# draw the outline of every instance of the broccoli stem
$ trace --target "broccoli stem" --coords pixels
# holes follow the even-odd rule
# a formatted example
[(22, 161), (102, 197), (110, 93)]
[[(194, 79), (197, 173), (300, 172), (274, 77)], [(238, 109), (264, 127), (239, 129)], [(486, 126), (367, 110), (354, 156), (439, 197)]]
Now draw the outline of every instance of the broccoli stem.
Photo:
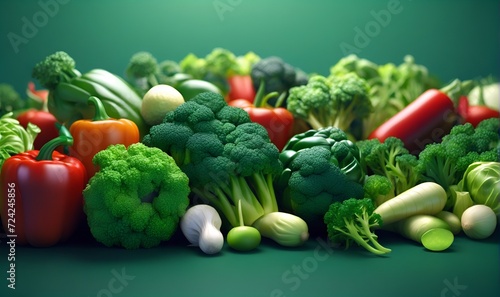
[(273, 175), (269, 174), (264, 175), (260, 173), (254, 173), (251, 177), (251, 182), (254, 186), (255, 190), (257, 194), (257, 198), (261, 205), (265, 214), (278, 211), (278, 206), (273, 184)]
[[(380, 244), (374, 244), (375, 246), (370, 245), (369, 242), (373, 244), (373, 243), (377, 241), (373, 238), (372, 232), (368, 230), (369, 233), (365, 233), (364, 228), (361, 229), (353, 223), (348, 221), (347, 219), (344, 219), (346, 228), (348, 232), (345, 231), (339, 228), (334, 228), (338, 231), (353, 239), (357, 244), (369, 251), (377, 255), (382, 255), (388, 253), (390, 250), (381, 246)], [(363, 234), (364, 236), (360, 235)], [(367, 237), (368, 239), (364, 238)]]

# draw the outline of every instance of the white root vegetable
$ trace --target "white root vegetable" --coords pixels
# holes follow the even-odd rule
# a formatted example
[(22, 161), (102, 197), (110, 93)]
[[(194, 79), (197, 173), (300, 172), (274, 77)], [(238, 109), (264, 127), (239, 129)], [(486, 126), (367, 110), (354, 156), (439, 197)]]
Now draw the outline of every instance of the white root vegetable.
[(447, 195), (444, 189), (439, 184), (432, 182), (424, 182), (413, 187), (378, 206), (378, 207), (373, 211), (381, 216), (383, 225), (390, 224), (409, 217), (415, 215), (421, 214), (434, 215), (438, 213), (444, 209), (447, 199)]
[(424, 233), (432, 229), (439, 228), (446, 229), (451, 231), (450, 226), (444, 221), (434, 216), (428, 215), (415, 215), (408, 218), (403, 219), (392, 224), (384, 225), (383, 229), (386, 230), (398, 233), (404, 237), (412, 240), (416, 242), (421, 243), (421, 238)]
[(442, 210), (444, 211), (442, 211), (435, 215), (437, 218), (441, 219), (446, 222), (449, 226), (451, 231), (455, 235), (459, 234), (462, 230), (460, 218), (455, 214), (451, 212)]
[(224, 244), (224, 238), (222, 233), (220, 230), (222, 223), (221, 217), (216, 210), (212, 206), (204, 204), (198, 204), (200, 205), (195, 205), (189, 208), (181, 219), (180, 224), (180, 228), (185, 237), (192, 245), (197, 246), (206, 254), (215, 254), (221, 251)]
[(476, 204), (466, 209), (463, 213), (461, 219), (462, 228), (464, 232), (469, 238), (476, 239), (483, 239), (487, 238), (492, 235), (496, 228), (497, 224), (497, 217), (494, 211), (489, 207), (485, 205)]

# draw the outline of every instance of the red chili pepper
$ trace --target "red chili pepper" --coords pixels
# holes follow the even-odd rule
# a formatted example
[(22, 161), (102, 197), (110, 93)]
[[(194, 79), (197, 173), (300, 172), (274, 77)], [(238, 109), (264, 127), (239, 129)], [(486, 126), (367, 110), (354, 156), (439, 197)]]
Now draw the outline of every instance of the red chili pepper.
[[(279, 94), (274, 92), (263, 97), (264, 87), (263, 82), (260, 86), (253, 103), (246, 99), (237, 99), (229, 102), (228, 105), (243, 108), (250, 116), (251, 121), (261, 124), (267, 131), (271, 140), (277, 147), (281, 151), (291, 137), (294, 121), (294, 115), (285, 108), (279, 107), (274, 107), (266, 106), (267, 99)], [(283, 100), (278, 100), (278, 104)]]
[(450, 132), (451, 128), (456, 122), (458, 117), (455, 111), (454, 104), (447, 94), (437, 89), (431, 89), (426, 91), (406, 107), (373, 131), (368, 137), (368, 139), (378, 138), (382, 142), (387, 138), (392, 136), (400, 138), (404, 142), (405, 146), (410, 152), (415, 154), (424, 149), (427, 144), (441, 141), (442, 137)]
[(70, 155), (79, 159), (84, 165), (87, 171), (87, 175), (89, 179), (94, 175), (97, 169), (92, 162), (94, 155), (98, 152), (105, 149), (110, 145), (115, 144), (123, 144), (126, 146), (140, 141), (139, 131), (137, 126), (133, 121), (126, 119), (113, 119), (108, 116), (102, 103), (97, 97), (91, 96), (87, 102), (95, 106), (95, 114), (92, 120), (85, 119), (76, 121), (70, 126), (70, 131), (74, 138), (74, 144), (69, 148)]
[[(58, 122), (54, 115), (49, 112), (35, 109), (31, 109), (18, 115), (17, 119), (22, 126), (26, 128), (29, 122), (39, 127), (41, 131), (37, 136), (34, 141), (34, 150), (40, 150), (43, 145), (49, 141), (53, 139), (58, 137), (59, 133), (56, 124)], [(63, 150), (58, 150), (61, 152)]]
[(461, 96), (459, 101), (459, 105), (458, 112), (461, 116), (463, 120), (463, 123), (471, 123), (475, 127), (482, 121), (489, 118), (500, 118), (500, 111), (492, 109), (487, 106), (483, 105), (469, 105), (468, 98), (465, 96)]
[(83, 190), (86, 185), (86, 172), (82, 163), (77, 159), (60, 153), (53, 150), (60, 145), (72, 145), (72, 138), (67, 129), (61, 126), (61, 135), (45, 144), (40, 150), (32, 150), (9, 157), (3, 164), (0, 175), (0, 190), (2, 222), (7, 235), (15, 239), (16, 244), (23, 245), (27, 244), (38, 247), (48, 247), (67, 240), (74, 232), (83, 218)]
[(249, 75), (233, 75), (226, 78), (230, 86), (228, 96), (227, 94), (228, 101), (239, 99), (245, 99), (252, 103), (256, 95), (255, 89), (254, 89), (251, 76)]

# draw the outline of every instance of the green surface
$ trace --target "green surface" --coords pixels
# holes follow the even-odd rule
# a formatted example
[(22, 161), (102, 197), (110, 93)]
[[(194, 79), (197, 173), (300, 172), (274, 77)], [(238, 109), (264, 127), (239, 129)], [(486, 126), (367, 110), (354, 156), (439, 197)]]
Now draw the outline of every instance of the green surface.
[[(500, 73), (500, 20), (499, 16), (500, 0), (376, 0), (330, 1), (326, 0), (72, 0), (0, 0), (0, 81), (14, 84), (19, 91), (23, 92), (35, 63), (57, 50), (65, 50), (74, 57), (80, 70), (87, 71), (93, 68), (102, 68), (123, 75), (127, 63), (132, 54), (140, 50), (150, 51), (159, 59), (180, 60), (190, 52), (203, 56), (216, 47), (224, 47), (240, 55), (251, 50), (264, 57), (272, 55), (281, 56), (288, 62), (308, 72), (328, 73), (329, 68), (345, 54), (340, 45), (347, 44), (357, 48), (358, 55), (380, 63), (401, 63), (405, 54), (413, 54), (417, 62), (425, 65), (445, 82), (455, 78), (466, 79)], [(53, 8), (46, 8), (50, 2)]]
[[(357, 247), (347, 250), (329, 248), (321, 238), (313, 238), (300, 248), (283, 248), (265, 240), (255, 252), (238, 253), (225, 246), (220, 254), (213, 256), (204, 255), (197, 248), (188, 246), (178, 232), (172, 241), (152, 249), (130, 250), (103, 247), (89, 238), (49, 248), (16, 247), (16, 290), (10, 290), (4, 277), (0, 291), (0, 296), (36, 296), (67, 297), (114, 296), (125, 297), (174, 296), (179, 297), (186, 296), (247, 296), (356, 297), (376, 296), (393, 297), (407, 296), (496, 297), (500, 294), (500, 254), (499, 245), (500, 235), (498, 231), (487, 240), (475, 241), (467, 238), (462, 234), (457, 236), (452, 246), (444, 252), (431, 252), (415, 242), (380, 231), (379, 236), (382, 244), (392, 249), (391, 253), (383, 257), (372, 255)], [(6, 271), (7, 248), (3, 239), (1, 249), (2, 271)]]

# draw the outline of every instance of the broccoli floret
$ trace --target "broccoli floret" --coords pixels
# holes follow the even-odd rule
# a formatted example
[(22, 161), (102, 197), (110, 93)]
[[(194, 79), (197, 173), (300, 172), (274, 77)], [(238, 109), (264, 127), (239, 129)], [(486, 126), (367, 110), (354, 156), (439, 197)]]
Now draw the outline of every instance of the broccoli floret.
[(287, 107), (293, 114), (303, 119), (309, 123), (313, 129), (332, 126), (347, 131), (355, 119), (362, 119), (368, 116), (372, 110), (372, 104), (369, 98), (369, 89), (365, 80), (352, 73), (330, 79), (319, 75), (315, 75), (310, 78), (307, 85), (291, 88)]
[(245, 55), (236, 57), (236, 64), (231, 74), (240, 75), (250, 75), (251, 73), (252, 68), (257, 62), (261, 60), (260, 56), (251, 51), (245, 54)]
[(75, 67), (75, 62), (73, 58), (63, 51), (58, 51), (43, 59), (35, 65), (32, 71), (32, 77), (38, 80), (42, 86), (50, 90), (55, 89), (59, 83), (68, 82), (72, 79), (81, 75), (81, 74)]
[(332, 155), (331, 150), (323, 146), (314, 146), (299, 151), (283, 171), (280, 177), (276, 182), (281, 192), (280, 197), (280, 203), (281, 207), (297, 215), (302, 218), (307, 222), (311, 229), (321, 233), (326, 230), (323, 221), (323, 217), (331, 203), (344, 200), (352, 197), (357, 198), (362, 198), (364, 193), (361, 183), (356, 182), (348, 178), (344, 172), (332, 160)]
[(252, 79), (255, 90), (259, 89), (260, 84), (264, 82), (265, 86), (264, 93), (267, 94), (274, 92), (280, 93), (286, 93), (291, 88), (299, 85), (297, 81), (296, 72), (295, 68), (289, 64), (285, 62), (280, 58), (275, 56), (265, 58), (261, 59), (253, 65), (251, 72)]
[(21, 109), (26, 105), (26, 101), (22, 99), (18, 92), (14, 88), (13, 86), (7, 83), (0, 83), (0, 116), (5, 114), (11, 112)]
[(168, 241), (177, 229), (180, 217), (184, 214), (189, 204), (189, 192), (188, 177), (181, 171), (172, 158), (159, 149), (146, 146), (140, 143), (130, 145), (128, 149), (123, 145), (113, 145), (95, 155), (93, 162), (100, 169), (90, 180), (84, 192), (84, 209), (91, 232), (95, 239), (107, 246), (120, 246), (127, 249), (150, 248), (158, 245), (163, 241)]
[(237, 59), (234, 53), (226, 49), (222, 48), (214, 48), (205, 58), (207, 71), (214, 75), (226, 78), (229, 74), (233, 72), (236, 67), (237, 63)]
[(158, 65), (158, 70), (161, 75), (164, 76), (170, 77), (176, 74), (181, 73), (181, 69), (179, 64), (176, 61), (172, 60), (162, 60)]
[(375, 206), (378, 206), (384, 202), (394, 197), (394, 190), (393, 185), (389, 179), (385, 176), (380, 175), (376, 174), (367, 175), (364, 182), (363, 187), (364, 193), (364, 197), (372, 200)]
[(192, 53), (191, 53), (187, 55), (179, 62), (179, 66), (181, 67), (182, 72), (190, 75), (194, 78), (197, 79), (201, 79), (205, 76), (207, 72), (206, 65), (206, 61), (204, 58), (200, 58), (194, 54)]
[(404, 147), (404, 143), (398, 138), (394, 137), (390, 137), (381, 142), (377, 139), (361, 140), (355, 143), (360, 148), (361, 159), (363, 160), (366, 170), (369, 175), (376, 174), (388, 178), (392, 185), (393, 189), (392, 195), (395, 196), (411, 188), (417, 184), (421, 178), (418, 163), (417, 157), (413, 155)]
[(340, 202), (335, 202), (330, 205), (328, 210), (324, 216), (324, 221), (327, 226), (328, 238), (333, 244), (345, 245), (346, 249), (350, 247), (353, 242), (369, 251), (377, 255), (382, 255), (391, 252), (391, 250), (382, 246), (377, 240), (377, 236), (371, 229), (382, 224), (381, 216), (373, 212), (375, 209), (371, 199), (367, 198), (361, 199), (350, 198)]
[[(222, 95), (204, 91), (165, 116), (164, 122), (151, 128), (151, 133), (146, 138), (145, 144), (159, 147), (170, 155), (182, 157), (175, 158), (179, 167), (188, 175), (190, 182), (190, 187), (196, 198), (211, 204), (220, 211), (223, 216), (231, 226), (239, 226), (237, 206), (241, 200), (244, 225), (250, 225), (257, 219), (266, 213), (278, 211), (273, 185), (274, 178), (282, 168), (277, 147), (270, 140), (266, 130), (259, 124), (251, 122), (247, 113), (242, 109), (228, 106)], [(170, 131), (181, 127), (184, 132)]]
[(445, 135), (440, 143), (435, 143), (427, 145), (420, 153), (418, 157), (418, 171), (422, 172), (421, 181), (432, 181), (441, 185), (447, 192), (450, 198), (450, 187), (458, 184), (467, 168), (471, 164), (478, 161), (489, 161), (498, 162), (498, 152), (500, 119), (496, 118), (492, 118), (483, 121), (475, 128), (469, 123), (454, 126), (448, 135)]
[(143, 94), (152, 87), (159, 84), (157, 77), (159, 73), (159, 66), (157, 60), (151, 53), (145, 51), (141, 51), (132, 55), (130, 59), (125, 72), (127, 76), (133, 85), (137, 87)]

